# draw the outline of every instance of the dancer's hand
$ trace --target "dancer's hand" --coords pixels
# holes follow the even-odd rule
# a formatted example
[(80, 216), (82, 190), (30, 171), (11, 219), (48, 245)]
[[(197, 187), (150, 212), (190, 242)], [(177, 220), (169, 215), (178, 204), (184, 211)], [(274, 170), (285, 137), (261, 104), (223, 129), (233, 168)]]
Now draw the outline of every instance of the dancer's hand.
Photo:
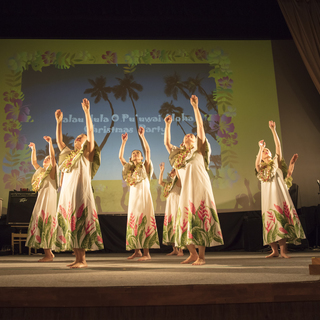
[(128, 138), (128, 133), (123, 134), (121, 135), (122, 141), (123, 142), (127, 142)]
[(170, 115), (166, 116), (164, 120), (166, 124), (171, 124), (172, 122), (172, 117), (173, 116)]
[(145, 133), (145, 129), (143, 127), (139, 127), (138, 133), (140, 137), (143, 137)]
[(89, 112), (90, 110), (90, 103), (88, 99), (84, 98), (81, 104), (84, 111), (85, 112)]
[(165, 166), (164, 162), (161, 162), (160, 165), (160, 171), (163, 172), (165, 168)]
[(58, 123), (62, 122), (63, 118), (63, 114), (61, 110), (59, 109), (55, 111), (55, 116), (57, 123)]
[(32, 142), (30, 142), (28, 146), (33, 150), (35, 149), (35, 144)]
[(53, 142), (52, 141), (51, 137), (49, 136), (45, 136), (43, 137), (44, 139), (45, 140), (49, 143)]
[(260, 140), (258, 144), (259, 144), (260, 149), (261, 149), (265, 148), (266, 144), (264, 141), (265, 140)]
[(193, 107), (194, 108), (198, 108), (198, 97), (196, 95), (192, 95), (190, 99), (190, 102)]
[(276, 128), (276, 123), (273, 121), (269, 121), (269, 127), (271, 130), (275, 130)]

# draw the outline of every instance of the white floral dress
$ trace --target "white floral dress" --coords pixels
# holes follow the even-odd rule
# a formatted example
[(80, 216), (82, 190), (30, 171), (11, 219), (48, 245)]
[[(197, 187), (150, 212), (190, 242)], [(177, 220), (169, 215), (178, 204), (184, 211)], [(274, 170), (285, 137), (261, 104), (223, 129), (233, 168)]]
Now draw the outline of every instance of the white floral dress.
[[(91, 184), (91, 177), (92, 163), (83, 155), (83, 151), (86, 146), (86, 141), (82, 146), (81, 150), (73, 158), (64, 160), (60, 166), (60, 170), (64, 173), (57, 211), (58, 211), (58, 231), (56, 245), (62, 251), (76, 248), (88, 250), (100, 250), (104, 248), (93, 192)], [(71, 154), (71, 150), (65, 146), (60, 155), (66, 155)], [(71, 167), (66, 168), (65, 161), (73, 162)]]
[[(192, 244), (195, 245), (209, 247), (223, 244), (223, 239), (215, 203), (210, 179), (207, 171), (208, 167), (211, 150), (209, 142), (206, 140), (203, 148), (204, 156), (194, 146), (186, 156), (185, 164), (180, 168), (175, 166), (176, 160), (182, 148), (173, 147), (169, 157), (172, 166), (177, 169), (180, 177), (182, 186), (180, 196), (177, 216), (175, 245), (178, 247), (185, 247)], [(195, 144), (198, 145), (198, 137)]]
[(35, 191), (38, 191), (37, 199), (33, 210), (28, 229), (28, 234), (26, 242), (26, 246), (37, 249), (39, 248), (55, 250), (55, 243), (57, 232), (57, 214), (56, 210), (57, 206), (58, 170), (57, 165), (55, 179), (51, 179), (50, 174), (52, 168), (51, 164), (47, 170), (41, 167), (38, 168), (33, 177), (33, 185)]
[[(126, 250), (149, 248), (158, 248), (160, 247), (152, 199), (150, 189), (150, 183), (149, 179), (151, 178), (153, 171), (152, 161), (150, 164), (150, 171), (148, 175), (145, 168), (144, 161), (136, 166), (131, 162), (124, 164), (122, 174), (124, 180), (130, 185), (127, 222), (126, 243)], [(135, 177), (134, 180), (129, 180), (131, 176)]]
[(177, 177), (176, 176), (173, 182), (173, 185), (166, 200), (165, 214), (163, 228), (163, 238), (162, 243), (166, 245), (171, 245), (175, 243), (176, 223), (179, 201), (181, 189), (181, 187), (177, 186), (176, 179), (177, 181)]
[(282, 239), (286, 239), (289, 242), (296, 244), (301, 243), (301, 239), (305, 239), (305, 235), (296, 211), (287, 188), (287, 186), (283, 177), (283, 173), (278, 164), (278, 157), (277, 154), (270, 163), (259, 170), (257, 176), (261, 182), (261, 198), (263, 230), (263, 239), (264, 245), (276, 242)]

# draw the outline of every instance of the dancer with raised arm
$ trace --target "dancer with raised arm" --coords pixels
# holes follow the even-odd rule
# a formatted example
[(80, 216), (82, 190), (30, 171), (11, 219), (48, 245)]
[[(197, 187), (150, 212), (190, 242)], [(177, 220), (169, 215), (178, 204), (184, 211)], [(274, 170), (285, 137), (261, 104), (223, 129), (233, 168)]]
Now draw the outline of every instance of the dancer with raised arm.
[(166, 255), (172, 255), (183, 256), (183, 249), (175, 246), (176, 220), (178, 208), (181, 189), (181, 182), (176, 173), (176, 169), (172, 169), (169, 174), (170, 182), (163, 182), (163, 175), (165, 166), (163, 161), (160, 166), (159, 184), (165, 188), (163, 194), (166, 199), (165, 215), (164, 219), (163, 232), (163, 238), (162, 243), (166, 245), (172, 245), (173, 251)]
[(35, 144), (31, 142), (29, 146), (31, 149), (31, 162), (36, 171), (32, 178), (32, 187), (33, 191), (38, 193), (37, 199), (34, 207), (29, 225), (26, 246), (37, 249), (43, 248), (45, 256), (38, 262), (49, 262), (53, 260), (54, 256), (51, 250), (55, 250), (55, 244), (57, 232), (57, 200), (58, 178), (58, 169), (56, 163), (54, 150), (51, 137), (45, 135), (44, 138), (49, 144), (49, 155), (43, 161), (43, 167), (40, 166), (37, 161), (36, 150)]
[(296, 244), (300, 244), (305, 235), (296, 211), (288, 191), (285, 179), (291, 177), (296, 160), (298, 156), (294, 155), (290, 162), (288, 173), (287, 172), (286, 165), (282, 156), (281, 143), (276, 131), (276, 125), (274, 121), (269, 121), (269, 127), (273, 135), (276, 149), (276, 156), (273, 158), (263, 139), (259, 141), (259, 151), (256, 159), (255, 166), (257, 178), (261, 181), (261, 205), (263, 228), (263, 239), (264, 245), (270, 244), (273, 252), (265, 258), (279, 257), (278, 244), (279, 244), (281, 257), (290, 258), (286, 253), (286, 242), (290, 242)]
[(59, 162), (59, 167), (63, 174), (63, 181), (58, 206), (58, 220), (59, 224), (56, 244), (61, 251), (68, 250), (74, 250), (75, 256), (75, 261), (67, 266), (74, 268), (80, 268), (87, 267), (85, 252), (87, 250), (99, 250), (103, 249), (103, 243), (101, 233), (91, 182), (100, 165), (100, 150), (94, 140), (94, 134), (92, 120), (90, 114), (90, 104), (87, 99), (83, 99), (82, 106), (85, 116), (86, 122), (87, 134), (81, 134), (74, 140), (74, 150), (70, 150), (63, 141), (62, 128), (63, 113), (59, 109), (55, 113), (57, 123), (56, 132), (56, 139), (60, 151)]
[[(128, 139), (128, 133), (122, 134), (122, 142), (119, 153), (119, 159), (123, 167), (122, 175), (128, 186), (130, 186), (129, 197), (126, 239), (126, 251), (134, 250), (134, 253), (127, 259), (132, 259), (139, 257), (138, 261), (144, 261), (152, 259), (149, 252), (149, 248), (159, 248), (159, 242), (153, 205), (150, 189), (150, 182), (153, 172), (153, 166), (151, 160), (150, 148), (145, 136), (145, 131), (143, 127), (140, 127), (138, 132), (143, 142), (145, 150), (145, 161), (143, 161), (143, 156), (140, 150), (133, 150), (129, 162), (126, 162), (124, 155), (125, 146)], [(143, 249), (143, 254), (142, 256), (141, 249)]]
[[(192, 265), (201, 265), (205, 264), (205, 248), (213, 246), (222, 245), (223, 241), (219, 220), (217, 213), (210, 179), (208, 174), (211, 150), (209, 142), (206, 138), (202, 118), (198, 106), (198, 99), (195, 95), (191, 95), (190, 102), (194, 110), (197, 127), (197, 138), (192, 134), (186, 134), (179, 148), (171, 144), (171, 133), (170, 131), (172, 120), (171, 114), (164, 119), (166, 124), (164, 141), (166, 148), (169, 153), (169, 159), (172, 167), (176, 169), (181, 180), (182, 185), (177, 216), (176, 237), (175, 245), (178, 247), (187, 247), (190, 254), (188, 258), (181, 263), (188, 263), (193, 262)], [(195, 250), (198, 245), (199, 253)]]

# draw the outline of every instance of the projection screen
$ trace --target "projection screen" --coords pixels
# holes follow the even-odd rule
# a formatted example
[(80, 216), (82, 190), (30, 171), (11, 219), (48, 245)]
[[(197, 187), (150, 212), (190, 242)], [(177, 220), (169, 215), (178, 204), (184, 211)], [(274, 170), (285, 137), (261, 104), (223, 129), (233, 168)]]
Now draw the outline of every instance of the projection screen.
[[(72, 148), (74, 137), (86, 132), (84, 116), (81, 105), (82, 98), (89, 98), (96, 142), (101, 148), (102, 164), (92, 183), (99, 214), (121, 214), (127, 211), (129, 189), (122, 179), (122, 166), (118, 158), (122, 133), (128, 132), (129, 137), (124, 157), (129, 160), (132, 149), (142, 149), (136, 127), (143, 126), (150, 146), (154, 172), (151, 182), (151, 189), (156, 213), (164, 213), (165, 200), (158, 182), (160, 162), (165, 162), (165, 177), (171, 169), (164, 143), (164, 117), (169, 114), (173, 115), (172, 134), (172, 144), (179, 145), (186, 133), (196, 132), (194, 114), (188, 98), (193, 94), (197, 94), (207, 136), (212, 148), (209, 176), (211, 180), (218, 212), (260, 210), (259, 182), (254, 175), (254, 165), (259, 140), (264, 139), (274, 152), (272, 136), (268, 127), (268, 120), (274, 120), (280, 133), (279, 115), (272, 53), (270, 41), (208, 41), (104, 40), (0, 40), (1, 86), (1, 135), (2, 147), (0, 151), (2, 162), (0, 177), (2, 181), (0, 193), (5, 208), (7, 204), (9, 191), (32, 187), (30, 183), (34, 170), (30, 162), (30, 150), (27, 145), (33, 141), (36, 145), (39, 165), (49, 150), (43, 136), (48, 135), (55, 139), (55, 109), (61, 109), (64, 116), (62, 128), (65, 142)], [(54, 143), (57, 158), (59, 151)]]

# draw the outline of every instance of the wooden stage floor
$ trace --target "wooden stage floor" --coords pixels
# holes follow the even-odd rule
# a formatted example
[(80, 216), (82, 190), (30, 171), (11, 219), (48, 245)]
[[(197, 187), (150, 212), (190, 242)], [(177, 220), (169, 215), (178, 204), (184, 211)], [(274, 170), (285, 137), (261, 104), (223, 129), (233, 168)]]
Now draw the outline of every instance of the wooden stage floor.
[(205, 266), (180, 265), (180, 263), (187, 255), (180, 257), (154, 253), (151, 261), (141, 262), (126, 259), (127, 254), (89, 253), (87, 255), (88, 269), (69, 269), (65, 265), (73, 260), (72, 254), (63, 253), (57, 254), (53, 263), (38, 263), (37, 261), (41, 256), (33, 255), (29, 256), (25, 255), (4, 256), (0, 257), (0, 319), (3, 312), (17, 308), (33, 309), (46, 308), (78, 308), (78, 310), (85, 308), (139, 308), (201, 306), (228, 305), (282, 303), (296, 305), (300, 303), (313, 303), (312, 308), (320, 304), (320, 275), (309, 275), (309, 265), (313, 256), (320, 256), (319, 252), (308, 252), (290, 253), (291, 259), (276, 258), (265, 259), (265, 253), (231, 252), (207, 253)]

